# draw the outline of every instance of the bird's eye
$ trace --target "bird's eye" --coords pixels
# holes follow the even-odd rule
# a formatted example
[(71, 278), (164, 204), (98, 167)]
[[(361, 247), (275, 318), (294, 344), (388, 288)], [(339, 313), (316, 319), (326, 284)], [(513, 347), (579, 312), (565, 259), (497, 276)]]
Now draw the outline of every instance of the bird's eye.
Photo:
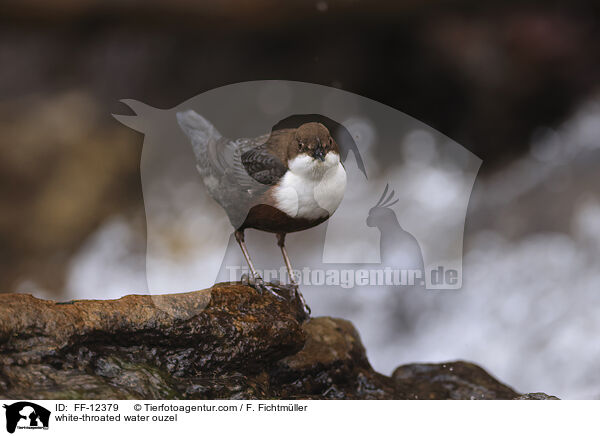
[(303, 143), (299, 142), (298, 145), (298, 149), (301, 150), (302, 150), (303, 146), (304, 146)]
[(332, 138), (330, 138), (329, 141), (329, 145), (332, 145)]

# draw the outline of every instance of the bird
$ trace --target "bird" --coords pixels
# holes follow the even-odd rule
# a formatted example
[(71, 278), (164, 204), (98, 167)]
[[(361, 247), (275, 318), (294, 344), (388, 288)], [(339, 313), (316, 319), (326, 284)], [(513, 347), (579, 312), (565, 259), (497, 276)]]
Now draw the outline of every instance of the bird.
[(291, 295), (300, 299), (306, 310), (310, 311), (299, 292), (285, 244), (286, 234), (306, 230), (327, 221), (340, 205), (346, 189), (347, 175), (341, 159), (339, 146), (326, 127), (318, 122), (306, 122), (295, 128), (278, 129), (257, 137), (231, 139), (223, 136), (211, 122), (193, 110), (176, 113), (178, 124), (191, 142), (197, 165), (197, 169), (210, 196), (224, 209), (234, 230), (233, 234), (248, 265), (251, 275), (247, 282), (261, 292), (265, 290), (275, 293), (263, 280), (257, 272), (245, 242), (245, 230), (252, 229), (275, 234), (287, 270)]

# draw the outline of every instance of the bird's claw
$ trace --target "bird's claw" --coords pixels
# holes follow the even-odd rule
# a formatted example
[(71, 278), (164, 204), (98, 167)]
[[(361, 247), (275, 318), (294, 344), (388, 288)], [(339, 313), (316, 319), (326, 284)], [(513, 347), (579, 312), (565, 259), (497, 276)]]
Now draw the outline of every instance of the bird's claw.
[(250, 280), (248, 274), (242, 274), (241, 278), (241, 282), (243, 286), (244, 285), (248, 286), (250, 284)]
[(307, 304), (303, 296), (299, 291), (298, 285), (297, 284), (293, 284), (294, 288), (294, 297), (300, 304), (307, 319), (308, 318), (309, 318), (311, 314), (311, 310), (309, 306)]
[(299, 288), (298, 284), (294, 283), (290, 283), (288, 284), (279, 284), (277, 287), (282, 290), (284, 290), (288, 293), (289, 297), (289, 301), (299, 303), (307, 319), (311, 313), (311, 309), (306, 303), (304, 298), (300, 292), (299, 293)]
[[(276, 298), (282, 301), (286, 301), (286, 298), (284, 296), (280, 295), (274, 290), (272, 285), (264, 282), (260, 276), (249, 276), (247, 284), (257, 290), (260, 294), (264, 294), (266, 291), (272, 295)], [(242, 276), (242, 283), (244, 281)]]
[[(310, 307), (306, 303), (302, 295), (299, 291), (299, 286), (295, 283), (287, 284), (283, 284), (276, 280), (266, 284), (260, 276), (256, 276), (245, 274), (243, 274), (241, 278), (242, 284), (250, 286), (257, 290), (261, 294), (268, 292), (280, 301), (297, 302), (301, 306), (306, 318), (310, 317), (311, 311)], [(276, 291), (283, 291), (288, 294), (287, 298)]]

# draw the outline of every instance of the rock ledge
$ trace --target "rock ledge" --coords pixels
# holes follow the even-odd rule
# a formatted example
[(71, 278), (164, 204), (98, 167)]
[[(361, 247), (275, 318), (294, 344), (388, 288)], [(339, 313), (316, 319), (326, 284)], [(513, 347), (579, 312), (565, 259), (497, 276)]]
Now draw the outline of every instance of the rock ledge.
[(303, 323), (303, 313), (299, 308), (240, 284), (222, 283), (203, 291), (159, 296), (131, 295), (118, 300), (59, 303), (37, 299), (28, 295), (0, 294), (0, 396), (8, 398), (61, 399), (446, 399), (537, 399), (556, 398), (539, 393), (522, 395), (496, 380), (478, 366), (464, 362), (404, 365), (396, 369), (390, 378), (375, 372), (369, 363), (358, 333), (349, 321), (327, 317), (313, 318)]

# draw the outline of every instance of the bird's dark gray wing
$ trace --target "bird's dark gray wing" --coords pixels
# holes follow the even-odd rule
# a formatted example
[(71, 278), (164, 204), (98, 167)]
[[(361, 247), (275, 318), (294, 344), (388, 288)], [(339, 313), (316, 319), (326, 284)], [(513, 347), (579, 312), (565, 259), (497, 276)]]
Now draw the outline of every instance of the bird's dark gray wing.
[(211, 197), (217, 201), (226, 212), (232, 224), (236, 228), (242, 225), (250, 209), (270, 186), (262, 183), (250, 175), (243, 163), (242, 156), (265, 143), (270, 135), (265, 135), (255, 138), (242, 138), (233, 140), (223, 137), (211, 123), (200, 115), (193, 111), (186, 111), (177, 114), (178, 123), (191, 141), (196, 158), (198, 171)]
[(241, 161), (248, 175), (260, 183), (266, 185), (272, 185), (278, 182), (281, 177), (286, 173), (287, 169), (283, 162), (276, 156), (271, 153), (264, 144), (263, 144), (250, 149), (241, 155)]

